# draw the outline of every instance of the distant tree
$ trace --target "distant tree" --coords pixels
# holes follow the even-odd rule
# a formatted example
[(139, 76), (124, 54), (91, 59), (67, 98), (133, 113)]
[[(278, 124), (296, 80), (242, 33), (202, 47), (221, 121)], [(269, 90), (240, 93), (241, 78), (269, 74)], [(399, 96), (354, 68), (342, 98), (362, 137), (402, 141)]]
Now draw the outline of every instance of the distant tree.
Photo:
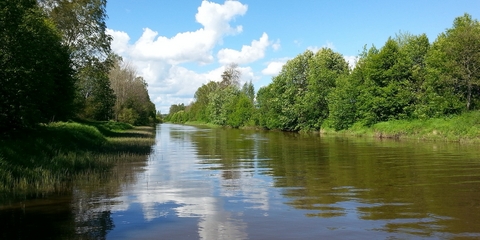
[(193, 120), (208, 122), (210, 122), (210, 114), (208, 111), (208, 106), (210, 102), (210, 94), (211, 94), (216, 91), (220, 88), (220, 84), (217, 82), (211, 81), (206, 84), (204, 84), (199, 88), (196, 91), (194, 96), (195, 100), (192, 104), (190, 111), (191, 111), (192, 119)]
[(221, 76), (222, 80), (219, 84), (223, 87), (232, 86), (238, 86), (239, 84), (239, 80), (241, 76), (241, 74), (239, 70), (238, 69), (238, 64), (234, 63), (232, 63), (227, 66), (226, 66), (224, 71)]
[(247, 82), (245, 82), (243, 86), (241, 91), (246, 95), (252, 104), (254, 103), (255, 95), (255, 90), (253, 85), (251, 81)]
[(114, 115), (116, 120), (136, 125), (148, 125), (156, 122), (156, 113), (155, 106), (150, 100), (147, 88), (148, 86), (143, 77), (137, 75), (136, 69), (131, 64), (123, 62), (120, 56), (112, 56), (115, 60), (112, 68), (109, 73), (110, 84), (116, 96), (114, 106)]
[(314, 55), (313, 51), (308, 50), (303, 53), (290, 60), (283, 66), (281, 71), (277, 76), (272, 79), (272, 83), (266, 88), (259, 90), (257, 97), (259, 108), (259, 112), (263, 113), (260, 117), (266, 119), (258, 121), (265, 123), (267, 128), (275, 128), (288, 131), (295, 131), (300, 130), (299, 120), (301, 121), (303, 116), (299, 106), (302, 102), (303, 96), (307, 93), (308, 83), (308, 76), (310, 68), (310, 61)]
[(185, 110), (186, 107), (185, 106), (182, 102), (181, 104), (174, 104), (170, 106), (169, 113), (171, 115), (175, 114), (177, 112)]

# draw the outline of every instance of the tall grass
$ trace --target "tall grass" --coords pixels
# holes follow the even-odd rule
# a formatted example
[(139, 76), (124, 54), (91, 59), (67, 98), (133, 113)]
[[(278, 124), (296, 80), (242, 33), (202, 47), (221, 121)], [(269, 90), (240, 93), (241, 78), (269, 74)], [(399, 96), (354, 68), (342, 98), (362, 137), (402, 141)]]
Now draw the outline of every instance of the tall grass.
[(142, 128), (134, 129), (131, 125), (111, 122), (58, 122), (41, 126), (36, 129), (28, 131), (16, 136), (0, 139), (0, 193), (8, 194), (14, 192), (39, 192), (60, 191), (68, 186), (72, 179), (87, 174), (104, 173), (110, 171), (115, 164), (125, 158), (119, 157), (126, 154), (143, 155), (150, 153), (151, 147), (154, 143), (154, 132), (152, 128)]
[[(371, 136), (381, 138), (412, 139), (417, 139), (442, 141), (468, 142), (473, 143), (480, 142), (480, 111), (473, 111), (464, 114), (439, 118), (435, 118), (423, 120), (397, 120), (378, 123), (370, 127), (361, 126), (357, 124), (353, 126), (349, 129), (338, 132), (338, 133), (350, 135)], [(330, 128), (323, 131), (328, 134), (334, 132)]]

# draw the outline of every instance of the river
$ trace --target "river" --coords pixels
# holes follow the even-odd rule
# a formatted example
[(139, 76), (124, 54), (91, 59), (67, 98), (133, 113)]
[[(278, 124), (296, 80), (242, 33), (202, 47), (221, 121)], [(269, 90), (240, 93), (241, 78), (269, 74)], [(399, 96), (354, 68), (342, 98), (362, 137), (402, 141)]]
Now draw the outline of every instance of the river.
[(280, 132), (197, 127), (171, 124), (157, 125), (156, 142), (150, 154), (118, 166), (106, 177), (87, 179), (74, 183), (71, 191), (21, 199), (4, 200), (0, 205), (0, 239), (480, 239), (480, 150), (477, 145), (439, 142), (379, 140), (378, 139)]

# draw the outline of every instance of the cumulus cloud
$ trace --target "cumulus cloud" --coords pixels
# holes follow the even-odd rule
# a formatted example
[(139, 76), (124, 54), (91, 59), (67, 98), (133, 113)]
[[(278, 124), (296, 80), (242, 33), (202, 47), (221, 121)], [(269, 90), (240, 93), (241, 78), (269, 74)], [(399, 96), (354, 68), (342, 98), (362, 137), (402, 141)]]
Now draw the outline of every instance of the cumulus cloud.
[(108, 35), (112, 36), (111, 48), (118, 54), (122, 54), (126, 52), (128, 49), (128, 43), (130, 39), (130, 38), (126, 32), (120, 31), (116, 31), (109, 29), (107, 29), (106, 32)]
[(266, 48), (270, 45), (267, 34), (264, 32), (259, 40), (253, 40), (250, 46), (243, 45), (241, 51), (230, 49), (222, 49), (218, 52), (217, 56), (220, 63), (225, 64), (233, 63), (242, 64), (250, 63), (255, 61), (264, 57)]
[(266, 68), (262, 70), (262, 74), (270, 76), (276, 76), (281, 70), (284, 64), (290, 59), (286, 58), (283, 58), (285, 59), (280, 59), (275, 61), (269, 62)]
[[(196, 30), (179, 33), (172, 37), (168, 38), (149, 28), (144, 28), (141, 37), (132, 44), (127, 33), (107, 28), (107, 33), (112, 36), (112, 50), (135, 65), (139, 73), (147, 82), (151, 99), (162, 112), (166, 113), (171, 104), (183, 103), (187, 104), (192, 100), (194, 93), (202, 84), (220, 77), (222, 70), (217, 69), (204, 73), (197, 73), (180, 65), (191, 62), (203, 65), (214, 62), (213, 50), (216, 45), (220, 44), (225, 36), (238, 34), (243, 31), (243, 26), (232, 26), (231, 22), (238, 16), (242, 16), (247, 12), (248, 6), (236, 1), (226, 1), (222, 4), (211, 2), (203, 0), (194, 18), (202, 27)], [(264, 34), (259, 40), (253, 40), (251, 46), (245, 46), (239, 51), (225, 49), (221, 54), (221, 63), (226, 62), (230, 59), (236, 60), (230, 62), (248, 63), (264, 56), (264, 50), (268, 45), (268, 35)], [(248, 68), (241, 68), (242, 76), (252, 79), (254, 75), (252, 70)]]
[[(204, 27), (195, 31), (179, 33), (173, 37), (169, 38), (162, 36), (158, 36), (158, 32), (154, 31), (149, 28), (145, 28), (141, 37), (133, 45), (129, 47), (129, 53), (133, 58), (143, 60), (164, 60), (171, 64), (177, 64), (187, 62), (209, 63), (213, 61), (212, 50), (215, 45), (226, 35), (236, 34), (242, 32), (242, 26), (231, 27), (230, 22), (237, 16), (245, 15), (248, 6), (236, 1), (227, 1), (222, 5), (206, 1), (202, 1), (201, 5), (198, 9), (196, 16), (196, 21)], [(114, 39), (116, 45), (111, 47), (124, 51), (125, 45), (128, 41), (124, 34), (110, 30)], [(121, 38), (116, 39), (117, 35)]]
[(272, 44), (272, 47), (274, 51), (277, 51), (281, 48), (280, 39), (278, 39), (275, 41), (276, 42)]
[(315, 53), (319, 51), (321, 49), (326, 48), (330, 49), (335, 50), (335, 47), (333, 43), (328, 41), (325, 44), (319, 47), (317, 46), (310, 46), (306, 49), (310, 50)]
[(349, 65), (350, 69), (356, 68), (355, 67), (357, 62), (359, 58), (358, 56), (344, 56), (344, 58), (347, 62)]

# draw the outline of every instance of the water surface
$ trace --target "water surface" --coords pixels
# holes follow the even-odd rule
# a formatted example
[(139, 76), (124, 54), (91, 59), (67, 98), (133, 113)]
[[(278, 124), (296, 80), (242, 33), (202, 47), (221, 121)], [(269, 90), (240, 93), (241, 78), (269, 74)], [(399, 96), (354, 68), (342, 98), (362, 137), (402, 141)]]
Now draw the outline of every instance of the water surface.
[(25, 239), (34, 236), (53, 239), (75, 238), (82, 239), (476, 239), (480, 238), (480, 149), (475, 145), (413, 141), (399, 141), (333, 136), (304, 135), (292, 133), (225, 129), (213, 129), (179, 125), (163, 124), (157, 127), (156, 143), (152, 148), (151, 154), (130, 163), (117, 166), (111, 177), (105, 178), (103, 182), (85, 180), (76, 184), (72, 192), (55, 194), (39, 198), (7, 201), (0, 206), (3, 237)]

